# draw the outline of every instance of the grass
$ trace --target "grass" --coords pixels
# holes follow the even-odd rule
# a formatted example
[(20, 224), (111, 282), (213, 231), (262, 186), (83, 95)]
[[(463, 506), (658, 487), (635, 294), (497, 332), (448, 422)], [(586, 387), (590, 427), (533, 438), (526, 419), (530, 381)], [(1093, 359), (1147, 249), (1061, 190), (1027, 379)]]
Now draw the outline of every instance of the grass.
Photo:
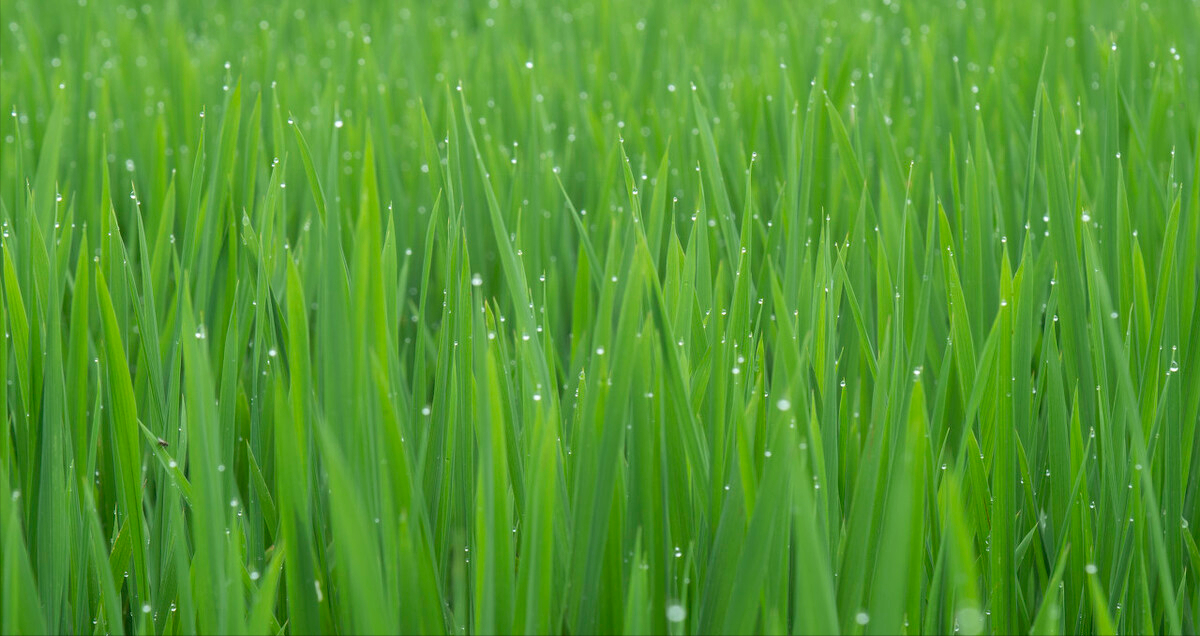
[(505, 633), (1184, 634), (1200, 630), (1200, 506), (1200, 263), (1200, 6), (1195, 2), (590, 2), (392, 3), (0, 0), (0, 221), (3, 225), (0, 480), (0, 626), (4, 633)]

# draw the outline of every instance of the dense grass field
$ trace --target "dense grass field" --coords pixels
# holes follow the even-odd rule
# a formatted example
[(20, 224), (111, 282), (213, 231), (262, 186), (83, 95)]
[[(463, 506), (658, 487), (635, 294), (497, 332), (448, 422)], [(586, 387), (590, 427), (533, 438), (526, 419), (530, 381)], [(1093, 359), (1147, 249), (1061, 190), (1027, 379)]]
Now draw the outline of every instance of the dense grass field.
[(5, 634), (621, 633), (1194, 634), (1200, 629), (1200, 297), (1200, 4), (1196, 0), (1106, 1), (639, 2), (634, 0), (445, 2), (0, 0), (0, 221), (2, 228), (0, 378), (0, 626)]

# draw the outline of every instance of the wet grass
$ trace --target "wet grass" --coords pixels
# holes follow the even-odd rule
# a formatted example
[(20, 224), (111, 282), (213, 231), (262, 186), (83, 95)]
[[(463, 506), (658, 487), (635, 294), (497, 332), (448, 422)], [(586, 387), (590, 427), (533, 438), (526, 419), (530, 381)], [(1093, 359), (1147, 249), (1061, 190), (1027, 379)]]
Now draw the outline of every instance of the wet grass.
[(0, 477), (0, 621), (4, 633), (847, 633), (1196, 633), (1200, 620), (1197, 490), (1200, 486), (1200, 265), (1200, 8), (1195, 1), (1130, 2), (551, 3), (132, 2), (0, 0), (0, 220), (3, 224)]

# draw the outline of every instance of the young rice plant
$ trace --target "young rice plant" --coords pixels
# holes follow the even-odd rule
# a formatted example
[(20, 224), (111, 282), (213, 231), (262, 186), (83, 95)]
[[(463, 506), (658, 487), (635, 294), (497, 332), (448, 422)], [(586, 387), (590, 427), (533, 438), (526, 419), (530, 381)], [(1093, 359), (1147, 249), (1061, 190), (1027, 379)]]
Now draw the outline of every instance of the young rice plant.
[(1200, 628), (1200, 262), (1200, 4), (1195, 0), (990, 0), (349, 2), (329, 0), (0, 0), (0, 324), (0, 629), (6, 634), (593, 634), (1195, 634)]

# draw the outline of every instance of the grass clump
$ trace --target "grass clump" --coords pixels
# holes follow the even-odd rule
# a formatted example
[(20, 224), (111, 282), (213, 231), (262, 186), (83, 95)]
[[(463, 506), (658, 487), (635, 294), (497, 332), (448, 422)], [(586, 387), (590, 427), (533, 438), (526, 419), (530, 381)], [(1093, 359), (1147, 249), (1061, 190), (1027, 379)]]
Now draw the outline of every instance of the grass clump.
[(1198, 570), (1200, 279), (1200, 7), (1194, 2), (597, 2), (385, 3), (0, 0), (0, 102), (13, 113), (0, 119), (1, 339), (0, 624), (5, 634), (68, 633), (847, 633), (1195, 633), (1200, 625)]

